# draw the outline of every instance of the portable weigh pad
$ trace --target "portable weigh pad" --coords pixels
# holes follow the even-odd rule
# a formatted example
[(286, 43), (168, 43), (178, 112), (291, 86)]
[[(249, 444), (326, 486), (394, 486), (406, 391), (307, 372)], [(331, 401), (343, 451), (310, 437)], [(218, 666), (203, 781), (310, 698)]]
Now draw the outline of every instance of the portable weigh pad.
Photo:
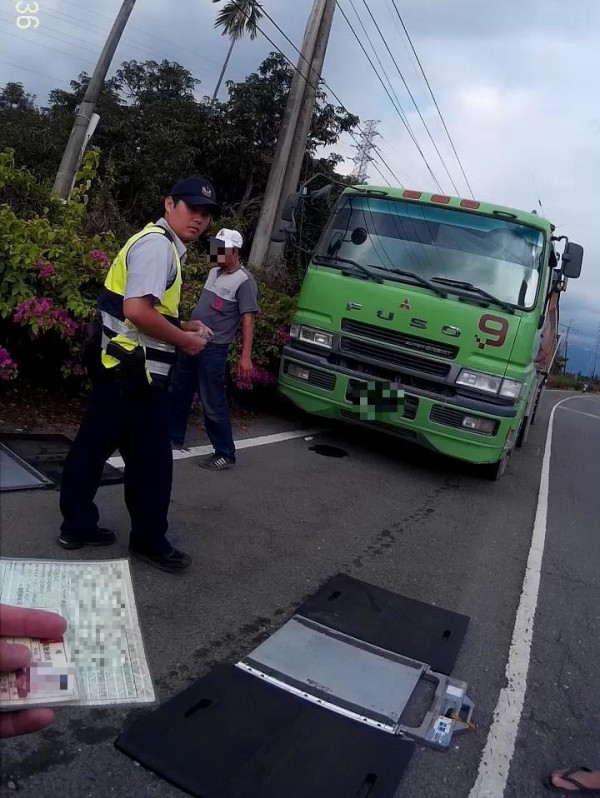
[(128, 729), (115, 743), (119, 749), (167, 780), (198, 798), (387, 798), (392, 798), (414, 748), (413, 744), (345, 718), (268, 684), (235, 667), (219, 666), (208, 675)]
[[(15, 456), (29, 468), (42, 476), (44, 484), (30, 487), (56, 487), (60, 485), (64, 463), (72, 441), (66, 436), (61, 434), (9, 433), (3, 433), (0, 437), (0, 445), (14, 457)], [(109, 464), (105, 464), (100, 483), (102, 485), (118, 484), (123, 482), (123, 473)], [(6, 488), (2, 487), (3, 490), (15, 490), (16, 488)]]
[(297, 611), (298, 615), (378, 647), (428, 664), (433, 671), (447, 675), (451, 673), (465, 636), (469, 621), (469, 617), (399, 595), (343, 574), (339, 574), (330, 580), (313, 596), (307, 599)]
[(4, 445), (0, 444), (0, 491), (22, 490), (42, 488), (46, 487), (52, 483), (42, 474), (30, 466)]
[[(303, 604), (294, 617), (233, 667), (220, 667), (154, 712), (137, 721), (116, 740), (117, 747), (159, 775), (200, 798), (382, 798), (393, 797), (414, 749), (412, 738), (442, 750), (448, 749), (453, 733), (466, 729), (472, 707), (466, 695), (466, 684), (430, 670), (431, 661), (451, 671), (468, 625), (468, 618), (394, 594), (339, 574)], [(403, 725), (403, 711), (422, 678), (434, 682), (436, 690), (419, 726), (413, 728)], [(417, 660), (414, 652), (429, 652), (429, 660)], [(466, 711), (467, 717), (460, 721), (457, 716)]]

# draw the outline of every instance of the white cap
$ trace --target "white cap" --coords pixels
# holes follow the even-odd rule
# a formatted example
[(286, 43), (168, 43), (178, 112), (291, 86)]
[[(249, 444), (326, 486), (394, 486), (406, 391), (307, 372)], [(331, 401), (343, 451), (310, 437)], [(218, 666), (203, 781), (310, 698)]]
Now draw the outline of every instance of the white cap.
[(228, 248), (235, 248), (240, 249), (243, 245), (243, 237), (237, 230), (233, 230), (224, 228), (217, 233), (215, 237), (211, 238), (211, 243), (213, 242), (218, 245)]

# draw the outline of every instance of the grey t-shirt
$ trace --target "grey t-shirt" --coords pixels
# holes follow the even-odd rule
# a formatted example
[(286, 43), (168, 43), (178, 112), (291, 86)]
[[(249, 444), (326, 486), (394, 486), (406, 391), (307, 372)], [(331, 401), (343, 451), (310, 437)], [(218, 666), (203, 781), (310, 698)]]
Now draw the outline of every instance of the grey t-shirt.
[[(167, 237), (159, 233), (149, 233), (135, 243), (130, 249), (127, 256), (127, 280), (124, 299), (137, 298), (149, 295), (153, 297), (155, 304), (159, 304), (167, 286), (174, 281), (176, 274), (176, 265), (173, 245)], [(156, 224), (165, 228), (171, 233), (181, 262), (185, 259), (186, 247), (169, 226), (165, 219), (161, 218)]]
[(249, 271), (242, 267), (231, 273), (216, 267), (210, 271), (196, 307), (191, 316), (192, 320), (199, 320), (212, 329), (214, 336), (211, 340), (217, 344), (230, 344), (234, 339), (240, 324), (242, 314), (256, 312), (258, 308), (257, 300), (258, 292), (256, 281)]

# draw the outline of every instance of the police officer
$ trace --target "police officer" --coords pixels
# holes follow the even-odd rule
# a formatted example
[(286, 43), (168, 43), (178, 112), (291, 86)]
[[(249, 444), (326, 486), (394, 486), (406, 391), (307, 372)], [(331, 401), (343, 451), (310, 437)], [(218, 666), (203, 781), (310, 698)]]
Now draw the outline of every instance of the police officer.
[(63, 518), (58, 544), (66, 549), (109, 545), (116, 540), (115, 532), (98, 527), (99, 513), (94, 501), (106, 460), (118, 448), (124, 461), (125, 500), (131, 519), (129, 550), (132, 555), (168, 572), (180, 572), (191, 564), (191, 556), (174, 548), (166, 537), (172, 482), (172, 453), (168, 428), (167, 385), (177, 349), (193, 357), (205, 348), (210, 331), (200, 321), (180, 322), (178, 318), (182, 279), (181, 265), (185, 258), (186, 244), (193, 242), (204, 232), (218, 209), (214, 187), (204, 178), (187, 178), (174, 185), (164, 203), (164, 216), (129, 239), (111, 266), (98, 302), (102, 325), (101, 365), (96, 374), (89, 406), (65, 462), (61, 486), (60, 507)]

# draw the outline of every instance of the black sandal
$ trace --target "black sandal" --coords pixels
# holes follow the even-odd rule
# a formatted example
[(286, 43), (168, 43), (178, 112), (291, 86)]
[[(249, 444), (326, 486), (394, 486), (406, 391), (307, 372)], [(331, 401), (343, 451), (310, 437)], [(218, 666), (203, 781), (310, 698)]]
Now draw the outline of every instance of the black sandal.
[(585, 766), (580, 766), (576, 767), (571, 767), (557, 777), (575, 786), (577, 790), (570, 790), (558, 787), (552, 783), (552, 776), (559, 772), (555, 771), (546, 779), (546, 785), (549, 789), (566, 794), (589, 794), (600, 795), (600, 787), (596, 788), (588, 787), (577, 780), (572, 775), (580, 772), (591, 773), (595, 771)]

